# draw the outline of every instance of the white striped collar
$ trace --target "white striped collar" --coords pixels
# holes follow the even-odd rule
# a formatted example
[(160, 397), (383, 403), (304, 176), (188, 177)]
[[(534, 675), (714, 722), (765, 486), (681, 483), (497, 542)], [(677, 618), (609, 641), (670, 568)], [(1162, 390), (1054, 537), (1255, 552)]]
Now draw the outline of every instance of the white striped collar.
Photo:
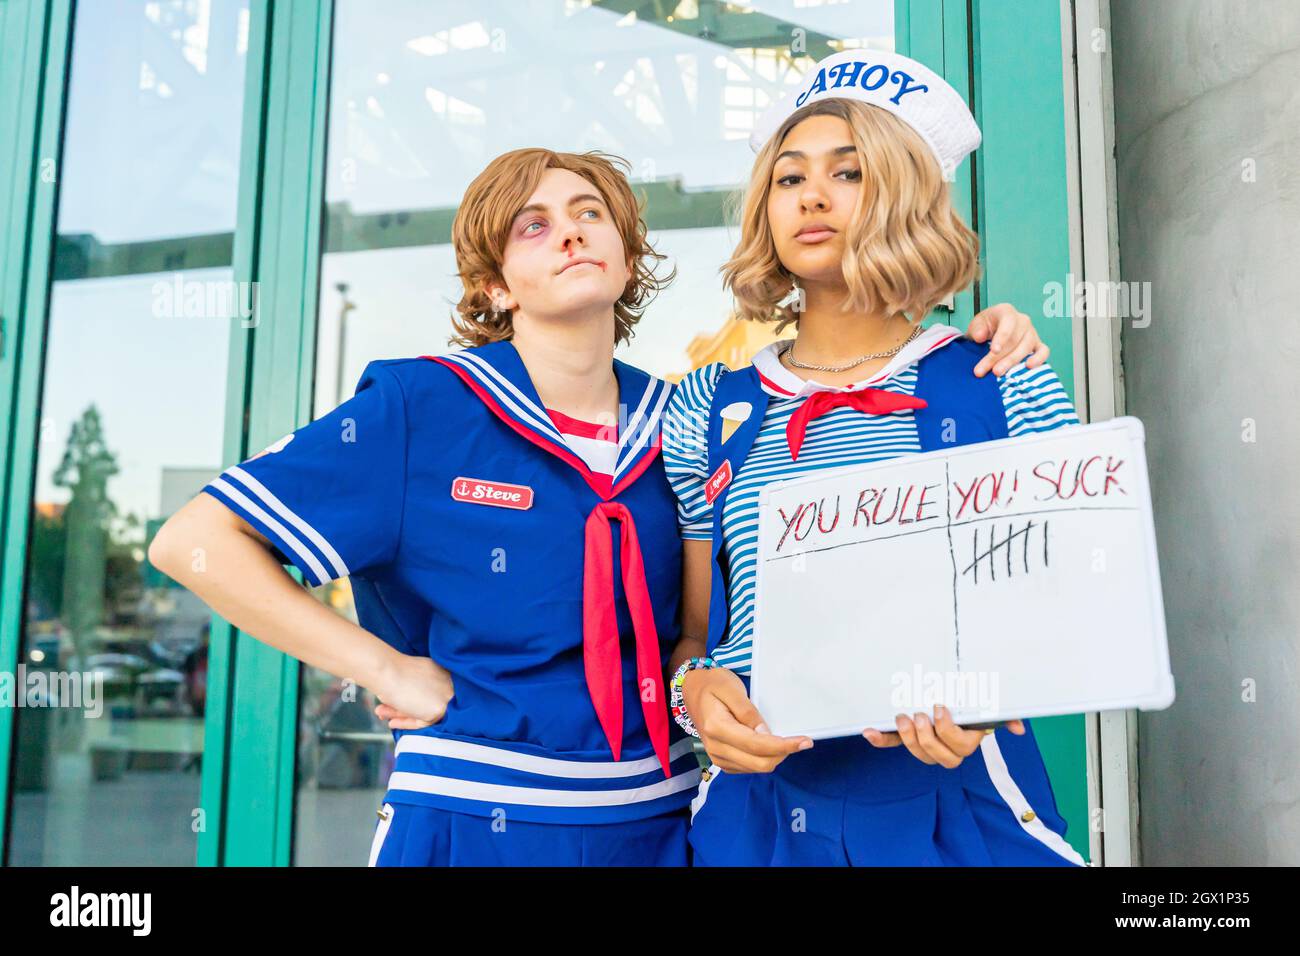
[(456, 373), (484, 404), (521, 436), (576, 468), (592, 488), (605, 500), (613, 498), (639, 477), (659, 453), (661, 442), (661, 418), (672, 389), (671, 384), (611, 357), (619, 388), (619, 437), (613, 479), (593, 473), (552, 422), (513, 343), (503, 341), (437, 356), (423, 356), (446, 366)]
[(926, 328), (883, 368), (866, 379), (846, 386), (832, 386), (801, 378), (780, 362), (779, 355), (791, 340), (780, 340), (769, 345), (755, 355), (752, 362), (759, 375), (762, 388), (773, 396), (786, 399), (802, 398), (819, 391), (850, 392), (869, 387), (879, 387), (928, 353), (960, 337), (963, 333), (954, 327), (942, 324), (936, 324)]

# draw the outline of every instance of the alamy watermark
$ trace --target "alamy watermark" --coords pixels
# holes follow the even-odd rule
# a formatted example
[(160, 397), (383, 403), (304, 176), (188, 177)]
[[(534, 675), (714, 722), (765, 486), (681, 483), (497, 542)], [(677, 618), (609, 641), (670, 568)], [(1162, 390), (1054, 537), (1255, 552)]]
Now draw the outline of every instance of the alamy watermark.
[(49, 918), (52, 927), (130, 927), (134, 936), (148, 936), (151, 931), (151, 909), (152, 897), (150, 892), (84, 892), (74, 883), (69, 891), (56, 893), (50, 897), (51, 908)]
[(925, 671), (916, 663), (911, 672), (897, 671), (891, 677), (891, 706), (899, 713), (933, 712), (934, 704), (942, 704), (950, 711), (974, 712), (981, 717), (991, 717), (997, 713), (999, 704), (999, 685), (997, 672), (989, 671)]
[(85, 717), (97, 718), (103, 714), (103, 671), (82, 672), (39, 669), (28, 670), (25, 664), (19, 663), (16, 672), (0, 671), (0, 707), (65, 707), (82, 709)]
[(158, 280), (151, 287), (151, 311), (155, 318), (239, 318), (244, 329), (258, 325), (257, 307), (258, 283), (246, 281), (184, 279), (180, 273), (175, 273), (170, 281)]
[(1100, 282), (1077, 280), (1072, 272), (1067, 274), (1065, 283), (1050, 281), (1043, 285), (1044, 316), (1056, 318), (1075, 316), (1132, 319), (1132, 328), (1147, 328), (1151, 323), (1151, 283), (1134, 281)]

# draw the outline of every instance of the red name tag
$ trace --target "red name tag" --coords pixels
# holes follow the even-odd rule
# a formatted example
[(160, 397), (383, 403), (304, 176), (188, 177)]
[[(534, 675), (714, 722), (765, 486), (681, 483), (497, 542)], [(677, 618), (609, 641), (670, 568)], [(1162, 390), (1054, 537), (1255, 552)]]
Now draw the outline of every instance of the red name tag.
[(522, 510), (530, 508), (533, 501), (533, 490), (526, 486), (462, 477), (456, 477), (453, 482), (451, 494), (455, 500), (479, 504)]
[(714, 501), (729, 485), (732, 479), (732, 472), (729, 459), (728, 458), (707, 482), (705, 488), (706, 503), (711, 505)]

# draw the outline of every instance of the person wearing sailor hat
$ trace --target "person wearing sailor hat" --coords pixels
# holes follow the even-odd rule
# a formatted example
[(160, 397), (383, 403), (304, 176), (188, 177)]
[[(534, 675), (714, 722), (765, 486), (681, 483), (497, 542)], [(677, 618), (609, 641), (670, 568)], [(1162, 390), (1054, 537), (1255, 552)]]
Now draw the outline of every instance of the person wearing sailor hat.
[[(896, 54), (853, 49), (816, 63), (758, 122), (751, 144), (757, 154), (743, 209), (739, 245), (723, 271), (741, 318), (796, 326), (798, 334), (758, 352), (751, 366), (731, 372), (717, 362), (686, 375), (668, 405), (663, 452), (678, 501), (684, 549), (683, 638), (672, 657), (675, 718), (689, 732), (700, 737), (711, 761), (692, 807), (693, 865), (1083, 865), (1070, 843), (1028, 720), (988, 730), (958, 727), (944, 710), (897, 716), (897, 732), (817, 740), (773, 735), (747, 695), (754, 619), (759, 494), (765, 485), (829, 469), (1072, 425), (1079, 421), (1061, 383), (1042, 355), (995, 368), (991, 377), (971, 368), (983, 351), (952, 326), (919, 324), (937, 303), (969, 286), (978, 272), (978, 239), (953, 210), (946, 178), (980, 143), (980, 131), (960, 95), (925, 65)], [(863, 589), (900, 587), (907, 568), (898, 568), (898, 580), (863, 581)]]

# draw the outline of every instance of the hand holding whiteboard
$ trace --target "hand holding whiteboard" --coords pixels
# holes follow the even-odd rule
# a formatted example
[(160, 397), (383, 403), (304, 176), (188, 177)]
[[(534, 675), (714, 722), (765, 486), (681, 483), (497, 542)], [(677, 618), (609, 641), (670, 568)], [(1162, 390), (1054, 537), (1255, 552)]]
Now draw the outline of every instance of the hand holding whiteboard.
[(771, 484), (762, 491), (750, 696), (775, 734), (824, 738), (858, 733), (869, 727), (893, 732), (897, 713), (930, 712), (934, 702), (944, 703), (957, 724), (1127, 708), (1164, 709), (1173, 698), (1141, 421), (1123, 418), (854, 466)]

